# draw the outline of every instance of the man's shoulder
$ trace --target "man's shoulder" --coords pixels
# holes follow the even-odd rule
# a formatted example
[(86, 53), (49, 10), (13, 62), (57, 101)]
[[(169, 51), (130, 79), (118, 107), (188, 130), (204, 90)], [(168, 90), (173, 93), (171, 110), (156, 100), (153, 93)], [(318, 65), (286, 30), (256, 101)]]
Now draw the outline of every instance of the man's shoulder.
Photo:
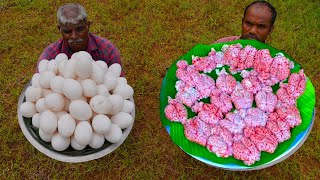
[(61, 52), (61, 48), (63, 43), (63, 39), (59, 39), (59, 40), (47, 46), (43, 51), (39, 58), (40, 59), (52, 59), (58, 54)]
[(115, 46), (111, 41), (106, 38), (99, 36), (95, 34), (90, 33), (91, 38), (92, 38), (98, 47), (106, 47)]
[(233, 41), (241, 38), (239, 37), (241, 36), (228, 36), (230, 37), (225, 37), (218, 40), (213, 43), (227, 42)]

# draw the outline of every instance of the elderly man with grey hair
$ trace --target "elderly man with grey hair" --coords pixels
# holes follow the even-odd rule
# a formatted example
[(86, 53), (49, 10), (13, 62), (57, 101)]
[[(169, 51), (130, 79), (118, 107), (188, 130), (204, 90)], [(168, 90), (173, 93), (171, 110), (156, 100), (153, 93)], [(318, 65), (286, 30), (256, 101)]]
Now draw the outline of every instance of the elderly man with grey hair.
[[(39, 61), (45, 59), (49, 60), (53, 59), (60, 53), (64, 53), (70, 58), (73, 53), (80, 51), (86, 51), (91, 55), (94, 60), (101, 60), (106, 62), (108, 66), (114, 63), (118, 63), (121, 65), (119, 50), (117, 48), (113, 43), (106, 39), (98, 36), (89, 32), (91, 22), (88, 20), (86, 12), (83, 6), (79, 4), (75, 3), (69, 3), (62, 6), (58, 9), (57, 15), (58, 25), (58, 29), (62, 36), (61, 39), (45, 48), (45, 49), (39, 57)], [(124, 75), (122, 70), (121, 76)]]

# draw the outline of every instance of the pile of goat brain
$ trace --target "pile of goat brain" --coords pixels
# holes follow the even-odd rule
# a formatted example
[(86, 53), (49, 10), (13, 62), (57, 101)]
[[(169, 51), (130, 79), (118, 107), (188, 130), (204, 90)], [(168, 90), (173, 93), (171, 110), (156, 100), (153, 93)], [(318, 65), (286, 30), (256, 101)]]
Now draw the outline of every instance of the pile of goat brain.
[[(180, 122), (184, 125), (184, 134), (187, 139), (206, 147), (210, 151), (214, 153), (219, 157), (227, 157), (232, 156), (237, 159), (242, 160), (245, 164), (250, 165), (260, 160), (260, 152), (264, 151), (272, 154), (276, 149), (278, 144), (289, 139), (291, 135), (290, 129), (301, 124), (301, 119), (299, 111), (296, 106), (297, 98), (303, 94), (306, 84), (306, 79), (302, 69), (297, 73), (290, 73), (290, 69), (294, 68), (294, 63), (279, 53), (273, 58), (272, 58), (268, 49), (263, 49), (259, 50), (249, 45), (243, 47), (239, 44), (232, 45), (224, 45), (221, 52), (213, 50), (205, 57), (192, 57), (192, 65), (188, 65), (187, 61), (183, 60), (178, 61), (176, 75), (178, 79), (175, 86), (177, 92), (175, 98), (168, 97), (168, 104), (165, 108), (166, 117), (171, 121)], [(188, 113), (185, 106), (189, 107), (197, 116), (188, 119)], [(218, 76), (216, 80), (206, 74), (214, 70)], [(240, 81), (236, 80), (233, 75), (237, 73), (241, 75)], [(223, 68), (217, 69), (225, 65), (229, 66), (230, 74)], [(205, 103), (199, 100), (209, 98), (211, 103)], [(274, 93), (272, 87), (278, 83), (279, 87)]]
[(55, 58), (49, 61), (44, 59), (39, 62), (38, 69), (39, 73), (35, 73), (32, 78), (32, 85), (27, 88), (25, 92), (25, 101), (19, 108), (23, 117), (32, 118), (32, 126), (39, 128), (39, 135), (42, 140), (46, 142), (51, 142), (52, 147), (58, 151), (63, 151), (68, 148), (70, 144), (73, 149), (78, 150), (82, 150), (88, 145), (92, 148), (97, 149), (103, 146), (105, 139), (111, 143), (119, 143), (122, 139), (122, 129), (128, 128), (132, 124), (134, 120), (131, 114), (134, 110), (133, 95), (133, 88), (127, 84), (126, 78), (120, 76), (122, 70), (120, 64), (112, 64), (109, 68), (104, 61), (94, 61), (89, 53), (81, 51), (72, 55), (70, 59), (63, 53), (58, 54)]

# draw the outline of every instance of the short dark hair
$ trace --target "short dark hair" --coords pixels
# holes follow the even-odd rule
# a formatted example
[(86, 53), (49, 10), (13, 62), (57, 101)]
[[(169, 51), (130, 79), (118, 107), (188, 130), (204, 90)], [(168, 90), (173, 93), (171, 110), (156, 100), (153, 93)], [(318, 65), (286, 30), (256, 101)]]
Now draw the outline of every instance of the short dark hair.
[(261, 0), (257, 1), (255, 1), (251, 3), (245, 8), (244, 15), (244, 17), (247, 11), (252, 5), (259, 4), (267, 6), (270, 10), (272, 14), (271, 25), (273, 25), (275, 21), (277, 14), (276, 10), (275, 9), (269, 2)]

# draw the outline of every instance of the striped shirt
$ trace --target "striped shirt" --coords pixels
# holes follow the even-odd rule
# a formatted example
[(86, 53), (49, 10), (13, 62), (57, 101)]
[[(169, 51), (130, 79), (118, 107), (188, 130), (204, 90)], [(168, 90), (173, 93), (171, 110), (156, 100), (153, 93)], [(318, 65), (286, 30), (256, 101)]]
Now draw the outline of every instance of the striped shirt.
[[(105, 61), (109, 67), (112, 63), (118, 63), (121, 65), (120, 55), (119, 51), (115, 45), (110, 41), (106, 39), (96, 35), (89, 33), (89, 38), (88, 45), (86, 50), (92, 57), (95, 61), (100, 60)], [(68, 46), (66, 42), (65, 42), (62, 38), (57, 41), (53, 43), (46, 47), (40, 56), (37, 65), (38, 65), (40, 60), (46, 59), (49, 60), (53, 59), (60, 53), (64, 53), (68, 56), (69, 60), (74, 52)], [(125, 75), (122, 69), (121, 77)]]

